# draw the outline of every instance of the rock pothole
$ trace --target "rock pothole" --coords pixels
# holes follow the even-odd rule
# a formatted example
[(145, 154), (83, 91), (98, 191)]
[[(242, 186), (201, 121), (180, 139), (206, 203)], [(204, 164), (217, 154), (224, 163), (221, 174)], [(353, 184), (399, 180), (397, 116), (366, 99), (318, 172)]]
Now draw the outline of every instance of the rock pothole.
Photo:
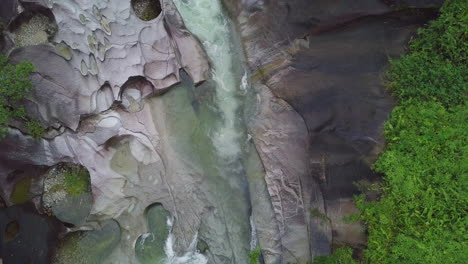
[(47, 43), (54, 37), (58, 27), (53, 14), (50, 10), (44, 7), (34, 6), (20, 14), (9, 24), (9, 31), (14, 35), (13, 39), (16, 46), (20, 47), (43, 44)]
[(135, 76), (129, 78), (127, 82), (121, 87), (120, 93), (121, 103), (125, 110), (132, 113), (142, 111), (144, 104), (143, 99), (154, 92), (154, 86), (145, 78), (141, 76)]
[(168, 237), (170, 230), (167, 224), (168, 218), (172, 218), (170, 214), (160, 203), (151, 204), (145, 211), (148, 225), (148, 233), (142, 234), (137, 240), (135, 244), (135, 249), (136, 255), (140, 263), (164, 263), (166, 258), (165, 249), (167, 237)]
[(159, 16), (162, 11), (161, 5), (159, 0), (131, 0), (131, 4), (134, 12), (136, 16), (142, 20), (147, 21), (153, 20), (154, 19)]

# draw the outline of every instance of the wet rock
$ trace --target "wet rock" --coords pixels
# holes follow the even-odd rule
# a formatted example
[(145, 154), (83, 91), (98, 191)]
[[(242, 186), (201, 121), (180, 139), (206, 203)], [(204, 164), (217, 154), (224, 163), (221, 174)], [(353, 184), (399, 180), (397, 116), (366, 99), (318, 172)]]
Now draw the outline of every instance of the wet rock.
[(77, 263), (78, 264), (95, 264), (104, 263), (107, 259), (120, 240), (121, 236), (120, 228), (117, 222), (111, 220), (102, 224), (102, 227), (92, 231), (71, 233), (72, 234), (67, 235), (58, 248), (53, 258), (52, 263), (57, 264)]
[(205, 254), (209, 249), (209, 247), (207, 243), (202, 240), (201, 239), (198, 243), (197, 248), (198, 251), (200, 251), (200, 253)]
[(5, 264), (28, 263), (35, 262), (33, 263), (44, 264), (49, 263), (53, 250), (58, 245), (58, 234), (63, 231), (61, 224), (54, 218), (39, 214), (32, 203), (25, 203), (27, 204), (17, 205), (0, 209), (0, 241), (1, 245), (0, 250), (0, 257)]
[[(9, 206), (22, 204), (31, 201), (37, 205), (37, 199), (42, 193), (41, 175), (45, 172), (46, 168), (41, 166), (32, 166), (28, 164), (15, 163), (14, 161), (11, 161), (11, 165), (15, 168), (13, 170), (10, 166), (9, 170), (5, 165), (0, 166), (0, 172), (3, 177), (0, 178), (0, 184), (2, 187), (0, 190), (4, 199), (5, 205)], [(40, 206), (35, 207), (40, 209)]]
[[(388, 64), (388, 58), (394, 58), (404, 52), (404, 47), (417, 28), (433, 17), (434, 9), (416, 9), (407, 7), (428, 7), (416, 1), (361, 1), (357, 3), (344, 1), (307, 1), (303, 0), (243, 1), (224, 0), (230, 13), (238, 24), (250, 67), (252, 71), (251, 78), (258, 94), (258, 111), (249, 126), (266, 171), (267, 185), (280, 229), (287, 221), (294, 221), (296, 229), (290, 229), (280, 235), (282, 247), (298, 249), (293, 252), (305, 260), (308, 253), (298, 242), (307, 229), (309, 240), (301, 241), (310, 245), (311, 257), (330, 253), (332, 241), (361, 248), (366, 239), (361, 225), (343, 223), (340, 219), (356, 209), (352, 204), (352, 196), (360, 192), (352, 182), (363, 180), (374, 182), (379, 178), (369, 168), (383, 144), (382, 125), (390, 112), (393, 104), (391, 97), (386, 93), (382, 77)], [(285, 118), (279, 113), (265, 115), (268, 105), (280, 113), (289, 113), (296, 118)], [(288, 251), (279, 253), (284, 262), (295, 261)], [(280, 197), (282, 201), (299, 201), (283, 207), (274, 204)], [(317, 212), (331, 220), (324, 222), (310, 213)], [(297, 209), (296, 218), (287, 217), (287, 212), (293, 208)], [(398, 2), (400, 8), (395, 8), (390, 2)], [(262, 92), (268, 88), (273, 94)]]
[(266, 172), (253, 142), (249, 142), (249, 153), (246, 159), (246, 173), (249, 184), (249, 190), (251, 194), (251, 198), (252, 214), (251, 219), (252, 231), (251, 250), (257, 247), (261, 247), (263, 257), (267, 263), (280, 263), (281, 259), (281, 235), (278, 222), (276, 220), (275, 212), (265, 179)]

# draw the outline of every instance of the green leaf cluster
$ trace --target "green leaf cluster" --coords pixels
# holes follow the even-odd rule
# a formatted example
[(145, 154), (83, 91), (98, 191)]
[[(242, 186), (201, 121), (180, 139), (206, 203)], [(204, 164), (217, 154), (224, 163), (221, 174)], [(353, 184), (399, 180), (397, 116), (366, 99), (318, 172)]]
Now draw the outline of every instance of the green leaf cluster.
[(379, 201), (365, 204), (363, 196), (358, 199), (358, 205), (363, 211), (361, 217), (368, 226), (369, 233), (368, 248), (365, 255), (369, 263), (442, 263), (443, 259), (451, 263), (468, 263), (466, 242), (468, 237), (466, 232), (467, 220), (466, 213), (468, 202), (467, 190), (468, 184), (468, 108), (464, 104), (447, 109), (440, 102), (415, 102), (411, 100), (395, 108), (390, 119), (386, 124), (385, 135), (389, 142), (386, 150), (375, 164), (375, 170), (385, 174), (384, 194)]
[(468, 0), (447, 0), (441, 11), (441, 17), (419, 31), (418, 38), (410, 43), (410, 53), (399, 60), (393, 61), (388, 74), (391, 88), (401, 103), (393, 111), (385, 126), (385, 136), (388, 142), (386, 149), (374, 165), (375, 170), (384, 174), (383, 196), (376, 202), (365, 202), (365, 197), (361, 196), (356, 200), (361, 212), (360, 217), (366, 224), (369, 232), (368, 247), (364, 253), (364, 263), (403, 263), (407, 264), (468, 263), (468, 235), (467, 231), (468, 191), (468, 111), (467, 103), (468, 73), (467, 63), (468, 41)]
[(10, 64), (7, 57), (0, 56), (0, 138), (6, 134), (10, 120), (15, 119), (24, 121), (27, 132), (37, 139), (43, 135), (44, 129), (37, 120), (32, 120), (27, 117), (24, 107), (18, 103), (26, 97), (33, 87), (30, 75), (34, 70), (34, 66), (29, 62), (25, 62), (15, 65)]

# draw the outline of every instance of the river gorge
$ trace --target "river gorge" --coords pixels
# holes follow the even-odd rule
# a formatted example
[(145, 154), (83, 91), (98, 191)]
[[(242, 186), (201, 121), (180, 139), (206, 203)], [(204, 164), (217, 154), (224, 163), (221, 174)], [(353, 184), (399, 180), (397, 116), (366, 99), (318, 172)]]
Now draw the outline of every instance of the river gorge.
[[(46, 131), (39, 139), (32, 137), (21, 122), (12, 122), (0, 144), (0, 231), (1, 257), (4, 264), (42, 263), (185, 264), (248, 264), (251, 251), (261, 249), (260, 264), (306, 263), (317, 256), (328, 255), (337, 247), (347, 245), (359, 252), (366, 246), (366, 229), (360, 222), (343, 221), (344, 217), (359, 212), (354, 203), (354, 195), (365, 193), (372, 197), (372, 192), (363, 187), (379, 183), (382, 177), (370, 168), (384, 146), (383, 125), (395, 103), (385, 87), (384, 75), (390, 59), (400, 56), (417, 29), (433, 18), (442, 1), (245, 0), (2, 0), (0, 18), (5, 27), (1, 36), (0, 49), (14, 64), (30, 60), (35, 69), (31, 76), (34, 89), (23, 101), (27, 115), (39, 121)], [(84, 187), (76, 191), (76, 183)]]

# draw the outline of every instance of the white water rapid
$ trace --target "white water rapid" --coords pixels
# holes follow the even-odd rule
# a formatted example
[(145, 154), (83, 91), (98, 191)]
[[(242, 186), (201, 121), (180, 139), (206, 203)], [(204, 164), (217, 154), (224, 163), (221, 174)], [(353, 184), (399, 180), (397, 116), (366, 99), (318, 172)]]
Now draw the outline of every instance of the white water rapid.
[(237, 112), (239, 105), (237, 97), (241, 91), (240, 81), (236, 73), (233, 72), (233, 43), (229, 24), (223, 12), (222, 6), (219, 0), (174, 0), (187, 28), (200, 40), (211, 61), (213, 78), (216, 83), (216, 93), (218, 106), (223, 116), (223, 125), (217, 128), (211, 136), (214, 144), (220, 156), (227, 158), (237, 157), (241, 151), (239, 141), (242, 134), (237, 123), (238, 123)]
[[(239, 177), (242, 166), (238, 161), (242, 154), (241, 145), (246, 134), (242, 128), (239, 111), (240, 107), (239, 99), (246, 94), (247, 86), (247, 74), (240, 71), (239, 60), (236, 47), (233, 42), (231, 27), (228, 20), (223, 12), (223, 8), (219, 0), (173, 0), (189, 31), (199, 39), (210, 60), (212, 69), (212, 78), (216, 87), (215, 103), (220, 119), (219, 125), (214, 126), (208, 135), (212, 142), (218, 156), (224, 160), (220, 174), (225, 175), (227, 180), (232, 183), (234, 178)], [(187, 252), (181, 256), (177, 256), (173, 249), (174, 236), (171, 231), (164, 247), (168, 264), (207, 264), (207, 258), (196, 250), (197, 236), (196, 234)], [(173, 225), (170, 220), (167, 225)], [(235, 180), (237, 186), (239, 181)]]

